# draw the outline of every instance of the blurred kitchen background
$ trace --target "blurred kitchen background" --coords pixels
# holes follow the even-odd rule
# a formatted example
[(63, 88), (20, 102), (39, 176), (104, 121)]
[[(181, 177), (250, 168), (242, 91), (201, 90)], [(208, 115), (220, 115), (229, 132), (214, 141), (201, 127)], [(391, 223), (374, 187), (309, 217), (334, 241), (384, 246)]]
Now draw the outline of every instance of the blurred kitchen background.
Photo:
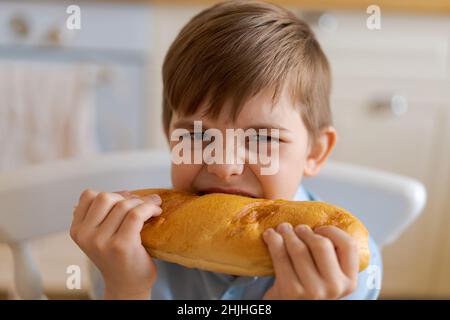
[[(384, 273), (381, 298), (450, 298), (450, 53), (450, 0), (393, 0), (365, 1), (361, 0), (291, 1), (273, 1), (287, 6), (312, 25), (330, 61), (334, 72), (332, 104), (340, 141), (332, 155), (333, 159), (382, 169), (416, 178), (426, 185), (428, 196), (426, 210), (399, 240), (383, 249)], [(58, 0), (0, 1), (0, 171), (13, 170), (27, 165), (106, 152), (166, 147), (160, 122), (161, 104), (161, 68), (165, 53), (180, 29), (192, 16), (215, 1), (64, 1)], [(65, 289), (66, 265), (80, 262), (84, 257), (65, 233), (37, 241), (33, 246), (33, 253), (43, 274), (46, 291), (49, 297), (68, 298), (84, 298), (84, 290), (74, 292)], [(12, 257), (7, 245), (0, 245), (0, 298), (6, 298), (12, 285)], [(73, 3), (81, 7), (81, 30), (66, 29), (67, 7)], [(365, 11), (371, 3), (381, 7), (381, 30), (369, 30), (365, 24), (369, 14)]]

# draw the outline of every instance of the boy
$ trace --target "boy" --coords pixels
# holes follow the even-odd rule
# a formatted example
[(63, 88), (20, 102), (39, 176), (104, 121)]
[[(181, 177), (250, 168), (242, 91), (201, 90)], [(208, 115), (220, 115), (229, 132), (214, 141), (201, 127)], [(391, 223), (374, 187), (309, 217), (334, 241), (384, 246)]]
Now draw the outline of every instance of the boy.
[[(196, 15), (181, 31), (168, 51), (163, 67), (163, 120), (165, 133), (172, 151), (180, 144), (173, 133), (181, 131), (189, 133), (187, 140), (203, 150), (212, 141), (205, 131), (196, 132), (193, 121), (201, 121), (203, 128), (210, 128), (222, 133), (230, 129), (263, 129), (266, 134), (257, 133), (247, 138), (269, 149), (270, 155), (277, 155), (277, 169), (274, 174), (262, 175), (262, 163), (250, 163), (246, 156), (227, 163), (204, 160), (199, 163), (172, 163), (172, 182), (175, 189), (198, 193), (223, 192), (270, 199), (317, 200), (301, 186), (302, 177), (316, 175), (328, 157), (336, 141), (329, 103), (331, 77), (328, 62), (310, 28), (292, 13), (278, 6), (257, 1), (228, 1), (213, 6)], [(358, 258), (355, 242), (344, 232), (334, 227), (324, 227), (313, 230), (306, 226), (292, 226), (285, 223), (264, 232), (263, 236), (274, 265), (275, 277), (241, 277), (185, 268), (175, 264), (151, 259), (142, 245), (139, 233), (145, 221), (161, 213), (161, 200), (156, 194), (141, 200), (125, 192), (107, 193), (88, 189), (82, 193), (71, 228), (71, 237), (97, 266), (104, 278), (104, 299), (341, 299), (372, 299), (378, 296), (379, 289), (371, 286), (369, 270), (374, 266), (380, 271), (381, 261), (378, 250), (370, 238), (371, 266), (363, 272), (358, 273)]]

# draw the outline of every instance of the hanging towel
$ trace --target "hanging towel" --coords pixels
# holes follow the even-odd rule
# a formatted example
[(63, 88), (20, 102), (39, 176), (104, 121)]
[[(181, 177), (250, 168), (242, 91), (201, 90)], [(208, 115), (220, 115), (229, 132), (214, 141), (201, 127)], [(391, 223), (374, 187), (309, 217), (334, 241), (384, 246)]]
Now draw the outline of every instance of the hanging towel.
[(81, 64), (46, 63), (7, 61), (2, 61), (0, 65), (0, 171), (9, 170), (29, 164), (34, 164), (59, 159), (83, 156), (99, 152), (99, 145), (96, 133), (96, 116), (94, 107), (96, 70), (93, 66)]

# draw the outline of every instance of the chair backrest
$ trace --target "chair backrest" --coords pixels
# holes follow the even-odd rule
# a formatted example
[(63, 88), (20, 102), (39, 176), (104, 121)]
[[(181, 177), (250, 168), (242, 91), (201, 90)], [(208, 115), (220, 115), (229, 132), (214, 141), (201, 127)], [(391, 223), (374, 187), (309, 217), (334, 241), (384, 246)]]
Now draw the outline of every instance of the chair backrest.
[(71, 224), (73, 208), (79, 200), (80, 193), (87, 188), (105, 191), (129, 190), (156, 187), (170, 187), (170, 154), (166, 151), (143, 151), (120, 153), (103, 154), (93, 157), (65, 160), (26, 167), (13, 171), (0, 173), (0, 242), (8, 243), (12, 251), (14, 266), (14, 275), (16, 294), (23, 299), (46, 299), (40, 273), (30, 253), (28, 242), (38, 237), (58, 232), (67, 231)]
[[(20, 296), (29, 299), (42, 298), (42, 287), (38, 273), (27, 250), (27, 242), (41, 236), (68, 230), (72, 219), (73, 206), (77, 203), (81, 191), (87, 188), (105, 191), (114, 191), (156, 187), (170, 187), (170, 153), (166, 151), (144, 151), (104, 154), (93, 157), (72, 159), (32, 166), (15, 171), (0, 173), (0, 242), (9, 243), (12, 249), (15, 266), (16, 287)], [(304, 179), (304, 185), (323, 200), (343, 207), (354, 213), (365, 223), (376, 242), (381, 245), (391, 242), (415, 219), (425, 205), (426, 193), (422, 184), (412, 179), (376, 170), (329, 161), (317, 177)]]
[(52, 233), (67, 230), (71, 223), (73, 208), (79, 200), (80, 193), (87, 188), (105, 191), (117, 191), (125, 189), (133, 189), (170, 186), (170, 154), (166, 151), (140, 151), (131, 153), (119, 153), (103, 154), (93, 157), (66, 160), (27, 167), (22, 169), (8, 172), (0, 173), (0, 242), (13, 243), (27, 240)]
[(401, 234), (418, 216), (424, 208), (426, 201), (426, 189), (422, 183), (414, 179), (380, 170), (360, 166), (341, 163), (333, 161), (329, 161), (316, 177), (306, 178), (302, 184), (322, 200), (342, 207), (353, 213), (365, 224), (374, 240), (380, 247), (396, 240)]

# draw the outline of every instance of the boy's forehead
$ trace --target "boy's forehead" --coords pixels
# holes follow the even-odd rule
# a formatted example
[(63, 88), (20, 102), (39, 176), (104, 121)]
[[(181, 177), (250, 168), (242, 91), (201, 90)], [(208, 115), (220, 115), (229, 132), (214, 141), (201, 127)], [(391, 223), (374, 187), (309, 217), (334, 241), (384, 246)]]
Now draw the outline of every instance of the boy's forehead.
[(207, 127), (220, 127), (224, 126), (233, 127), (248, 127), (255, 123), (263, 123), (276, 125), (280, 125), (298, 120), (299, 112), (299, 108), (293, 106), (292, 101), (286, 92), (281, 92), (278, 101), (272, 103), (272, 97), (270, 93), (265, 93), (259, 94), (246, 101), (243, 105), (234, 122), (229, 118), (232, 111), (232, 101), (228, 100), (221, 108), (221, 110), (217, 118), (215, 119), (208, 115), (208, 105), (204, 104), (196, 110), (194, 114), (185, 116), (175, 111), (172, 118), (172, 123), (180, 122), (181, 119), (183, 123), (201, 120)]

